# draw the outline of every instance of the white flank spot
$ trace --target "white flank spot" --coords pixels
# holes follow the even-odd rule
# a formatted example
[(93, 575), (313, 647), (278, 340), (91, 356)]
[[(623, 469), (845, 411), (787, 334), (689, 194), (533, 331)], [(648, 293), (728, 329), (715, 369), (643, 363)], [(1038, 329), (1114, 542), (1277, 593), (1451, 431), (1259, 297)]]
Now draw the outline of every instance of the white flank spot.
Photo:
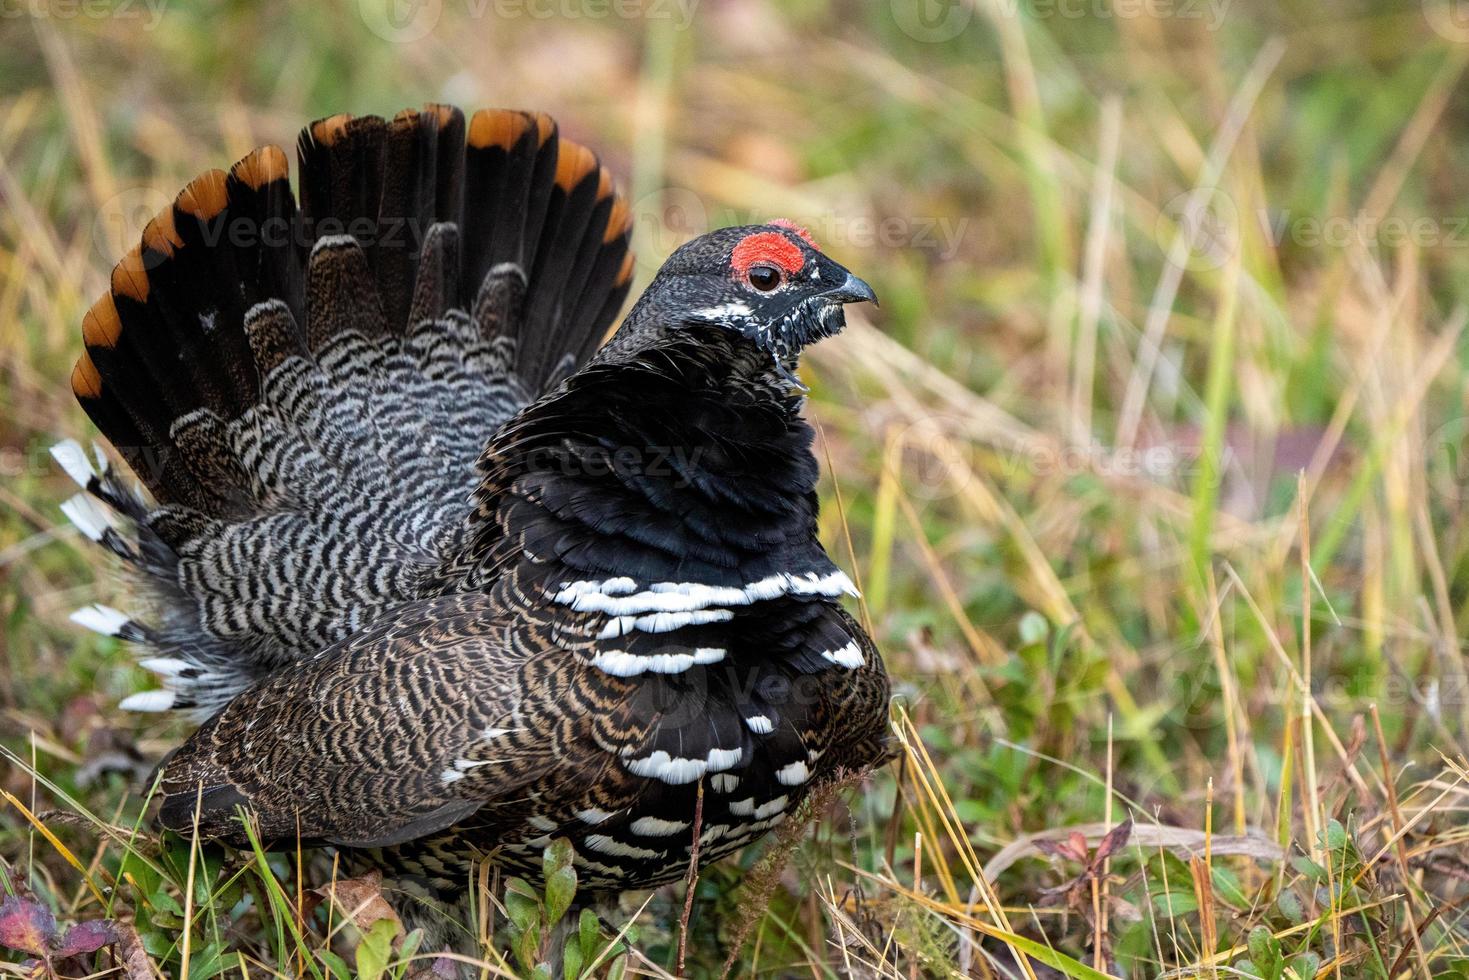
[(162, 677), (175, 678), (193, 666), (185, 661), (173, 658), (148, 658), (139, 661), (139, 666)]
[(152, 690), (133, 694), (123, 699), (119, 704), (121, 710), (143, 712), (160, 712), (169, 710), (172, 706), (175, 698), (174, 692), (166, 690)]
[(787, 765), (778, 770), (776, 774), (777, 781), (786, 786), (794, 786), (803, 784), (809, 777), (810, 773), (805, 762), (798, 760)]
[(729, 825), (723, 824), (719, 824), (707, 828), (702, 832), (699, 839), (701, 846), (706, 845), (725, 836), (730, 830)]
[(719, 772), (731, 768), (739, 763), (742, 757), (742, 749), (738, 747), (733, 749), (712, 749), (709, 753), (707, 759), (709, 772)]
[(729, 806), (729, 812), (737, 816), (753, 816), (755, 811), (754, 797), (748, 797), (746, 799), (732, 802)]
[(690, 823), (683, 821), (672, 821), (654, 817), (642, 817), (632, 822), (630, 826), (631, 832), (639, 836), (664, 837), (678, 833), (690, 827)]
[(721, 773), (711, 777), (711, 786), (716, 792), (725, 793), (732, 793), (738, 788), (740, 781), (739, 777), (728, 773)]
[(578, 811), (577, 815), (580, 820), (585, 823), (595, 825), (603, 822), (610, 818), (613, 814), (598, 808), (592, 808)]
[(667, 632), (691, 625), (699, 625), (733, 619), (733, 612), (726, 609), (700, 610), (684, 613), (658, 613), (641, 617), (621, 616), (610, 618), (596, 637), (600, 640), (615, 639), (635, 630), (653, 633)]
[(636, 676), (646, 672), (669, 674), (678, 674), (694, 666), (716, 663), (724, 658), (725, 650), (718, 648), (697, 648), (691, 653), (638, 655), (619, 650), (608, 651), (596, 654), (591, 665), (610, 675), (622, 677)]
[(701, 777), (707, 769), (707, 762), (703, 760), (671, 757), (665, 750), (659, 750), (646, 757), (626, 762), (627, 768), (635, 774), (659, 779), (667, 784), (678, 785), (693, 782)]
[(533, 828), (544, 833), (549, 833), (558, 829), (558, 824), (550, 819), (540, 815), (530, 817), (528, 822)]
[(78, 486), (86, 488), (89, 482), (96, 474), (83, 449), (76, 440), (67, 439), (51, 447), (50, 454), (57, 463)]
[(130, 617), (120, 611), (108, 606), (98, 604), (77, 609), (69, 617), (70, 621), (84, 628), (105, 636), (117, 636), (128, 622)]
[(775, 729), (772, 721), (768, 716), (762, 715), (754, 715), (745, 718), (745, 722), (748, 728), (753, 732), (757, 734), (769, 734)]
[(855, 586), (844, 572), (837, 570), (824, 575), (813, 571), (799, 576), (781, 572), (741, 587), (708, 585), (703, 583), (675, 582), (654, 583), (641, 592), (630, 578), (622, 577), (603, 581), (579, 581), (566, 583), (550, 598), (577, 611), (594, 612), (623, 617), (662, 613), (682, 613), (736, 606), (742, 606), (791, 594), (835, 597), (842, 594), (857, 596)]
[(107, 456), (100, 442), (94, 441), (92, 444), (93, 454), (96, 461), (96, 469), (98, 473), (103, 475), (107, 474), (111, 467)]
[(781, 795), (756, 808), (753, 814), (757, 820), (764, 820), (778, 813), (782, 813), (788, 805), (788, 799), (787, 795)]
[(604, 835), (594, 834), (586, 837), (583, 842), (589, 849), (608, 855), (638, 859), (650, 859), (660, 857), (665, 852), (641, 848), (630, 845)]
[(865, 664), (865, 660), (855, 640), (838, 650), (833, 651), (829, 650), (822, 653), (823, 657), (834, 664), (850, 669), (856, 669), (861, 667)]
[(629, 771), (639, 775), (655, 778), (672, 785), (679, 785), (693, 782), (708, 772), (718, 772), (736, 765), (742, 757), (742, 749), (717, 749), (711, 749), (705, 759), (674, 757), (664, 750), (658, 750), (646, 757), (629, 760), (625, 764)]
[(105, 531), (113, 526), (112, 520), (106, 509), (85, 493), (78, 493), (61, 504), (61, 510), (74, 525), (93, 541), (101, 541)]
[(441, 782), (445, 785), (451, 784), (465, 778), (465, 773), (456, 769), (446, 769), (441, 774)]
[(492, 740), (509, 733), (512, 729), (500, 728), (488, 728), (482, 734), (483, 740)]

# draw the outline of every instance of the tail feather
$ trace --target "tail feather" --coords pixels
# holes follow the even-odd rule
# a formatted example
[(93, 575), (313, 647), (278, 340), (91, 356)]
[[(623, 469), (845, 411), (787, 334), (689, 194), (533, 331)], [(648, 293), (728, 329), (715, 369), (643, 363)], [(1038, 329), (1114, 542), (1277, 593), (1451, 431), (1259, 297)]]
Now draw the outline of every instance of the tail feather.
[(625, 298), (631, 276), (627, 207), (590, 151), (560, 138), (550, 117), (506, 110), (481, 111), (469, 122), (453, 107), (430, 105), (392, 118), (332, 116), (305, 127), (298, 141), (300, 207), (290, 187), (286, 154), (272, 145), (195, 179), (145, 229), (142, 242), (114, 268), (110, 290), (87, 315), (72, 389), (92, 419), (161, 506), (151, 507), (98, 456), (95, 465), (74, 441), (56, 447), (56, 460), (84, 489), (63, 508), (82, 530), (121, 557), (142, 580), (150, 610), (138, 619), (98, 606), (77, 613), (78, 623), (150, 648), (143, 662), (166, 686), (124, 703), (139, 710), (188, 709), (206, 716), (255, 679), (360, 629), (390, 605), (443, 590), (438, 571), (461, 544), (480, 453), (498, 426), (598, 346)]

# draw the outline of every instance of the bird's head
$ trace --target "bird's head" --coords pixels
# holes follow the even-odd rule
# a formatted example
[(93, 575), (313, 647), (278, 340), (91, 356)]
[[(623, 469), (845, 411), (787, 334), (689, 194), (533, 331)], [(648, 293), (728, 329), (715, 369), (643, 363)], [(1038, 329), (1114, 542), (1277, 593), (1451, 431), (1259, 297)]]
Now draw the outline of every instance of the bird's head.
[(765, 224), (722, 228), (687, 242), (670, 255), (629, 315), (625, 329), (634, 336), (653, 329), (659, 332), (706, 324), (738, 333), (769, 352), (781, 373), (793, 382), (797, 357), (805, 346), (844, 329), (844, 304), (878, 301), (870, 286), (821, 252), (808, 232), (788, 221), (778, 220)]

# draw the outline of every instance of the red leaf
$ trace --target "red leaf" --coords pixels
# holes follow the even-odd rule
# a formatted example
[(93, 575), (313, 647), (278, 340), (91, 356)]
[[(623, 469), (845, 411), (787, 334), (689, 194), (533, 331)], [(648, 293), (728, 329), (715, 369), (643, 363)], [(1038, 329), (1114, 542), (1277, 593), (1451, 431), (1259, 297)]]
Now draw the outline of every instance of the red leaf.
[(0, 904), (0, 945), (39, 957), (45, 957), (56, 932), (55, 919), (50, 910), (33, 901), (12, 896)]
[(1100, 866), (1101, 862), (1114, 856), (1124, 848), (1129, 840), (1133, 825), (1130, 815), (1126, 820), (1111, 829), (1099, 843), (1093, 862), (1094, 866)]
[(94, 952), (104, 946), (117, 942), (117, 931), (111, 922), (104, 920), (94, 920), (75, 924), (67, 930), (57, 949), (57, 957), (66, 958)]

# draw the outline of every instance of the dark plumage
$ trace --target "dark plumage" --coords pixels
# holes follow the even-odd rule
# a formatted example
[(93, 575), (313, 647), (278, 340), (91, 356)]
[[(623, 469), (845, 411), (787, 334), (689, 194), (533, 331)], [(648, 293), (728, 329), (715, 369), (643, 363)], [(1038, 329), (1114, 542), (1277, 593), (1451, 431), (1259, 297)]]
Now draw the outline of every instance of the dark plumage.
[(142, 644), (166, 687), (129, 700), (141, 710), (191, 709), (204, 723), (162, 766), (162, 826), (241, 844), (240, 807), (252, 812), (265, 840), (369, 849), (370, 858), (452, 892), (482, 855), (534, 876), (545, 843), (565, 834), (576, 846), (583, 884), (594, 891), (644, 887), (680, 876), (689, 862), (696, 794), (705, 787), (700, 856), (709, 861), (754, 840), (785, 817), (815, 782), (883, 758), (888, 688), (879, 653), (839, 601), (854, 590), (817, 541), (816, 463), (793, 369), (802, 346), (842, 328), (842, 303), (873, 299), (871, 291), (789, 224), (723, 229), (687, 244), (670, 258), (611, 341), (593, 356), (631, 282), (627, 208), (591, 152), (560, 138), (548, 117), (493, 110), (465, 122), (456, 109), (435, 105), (385, 121), (336, 116), (308, 126), (299, 141), (301, 208), (294, 205), (282, 152), (272, 147), (194, 181), (114, 272), (111, 291), (89, 312), (73, 386), (87, 411), (157, 500), (154, 506), (70, 442), (56, 456), (86, 490), (66, 504), (68, 515), (139, 573), (154, 607), (138, 620), (99, 606), (79, 612), (79, 622)]

